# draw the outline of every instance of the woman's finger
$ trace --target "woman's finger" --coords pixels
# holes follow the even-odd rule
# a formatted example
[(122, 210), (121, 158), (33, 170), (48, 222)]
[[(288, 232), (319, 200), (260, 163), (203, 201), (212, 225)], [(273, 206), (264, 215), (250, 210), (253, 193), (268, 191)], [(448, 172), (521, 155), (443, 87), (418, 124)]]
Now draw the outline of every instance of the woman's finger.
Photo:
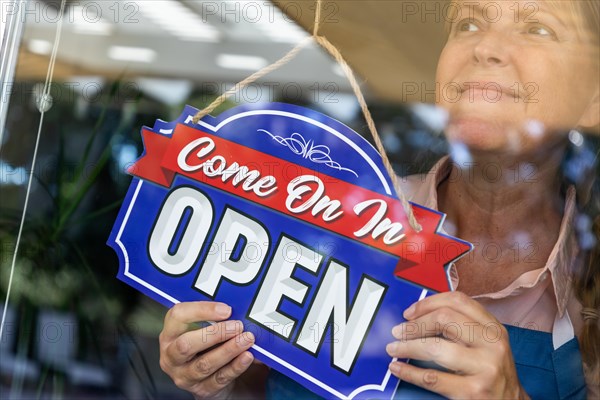
[(184, 302), (176, 304), (166, 313), (162, 335), (167, 341), (172, 340), (189, 330), (189, 325), (193, 323), (205, 321), (219, 321), (227, 319), (231, 314), (231, 307), (223, 303), (198, 301), (199, 302)]
[(216, 323), (204, 328), (185, 332), (169, 344), (166, 350), (167, 361), (172, 365), (175, 366), (188, 362), (198, 354), (220, 343), (224, 342), (237, 336), (243, 332), (243, 324), (241, 321), (229, 320), (222, 322)]
[(436, 309), (415, 319), (399, 324), (392, 329), (392, 334), (396, 339), (403, 340), (410, 340), (420, 338), (441, 336), (448, 340), (455, 342), (460, 342), (470, 346), (481, 342), (484, 338), (484, 330), (491, 329), (490, 324), (494, 324), (501, 325), (497, 322), (490, 322), (484, 326), (480, 323), (476, 322), (469, 318), (464, 314), (448, 307), (444, 306)]
[(218, 370), (225, 366), (242, 353), (250, 348), (254, 343), (255, 338), (251, 332), (245, 332), (229, 340), (215, 348), (197, 356), (182, 367), (182, 374), (187, 377), (187, 381), (202, 381), (209, 377)]
[(254, 360), (252, 353), (245, 351), (235, 358), (228, 364), (218, 370), (205, 382), (207, 391), (211, 393), (217, 392), (222, 390), (248, 369)]
[(468, 348), (461, 344), (454, 343), (438, 337), (431, 337), (406, 341), (399, 341), (393, 342), (387, 345), (386, 350), (391, 357), (395, 357), (401, 359), (415, 359), (423, 361), (432, 361), (444, 368), (464, 374), (474, 373), (478, 370), (479, 362), (474, 350)]
[(462, 292), (446, 292), (433, 295), (425, 298), (415, 303), (404, 312), (404, 317), (410, 320), (414, 319), (429, 313), (437, 309), (444, 307), (450, 308), (465, 315), (468, 318), (483, 325), (497, 321), (483, 306)]
[(457, 391), (464, 387), (465, 381), (467, 378), (452, 374), (432, 369), (422, 369), (403, 362), (396, 361), (391, 363), (389, 368), (393, 375), (397, 376), (400, 380), (408, 382), (425, 389), (442, 395), (446, 397), (455, 397)]

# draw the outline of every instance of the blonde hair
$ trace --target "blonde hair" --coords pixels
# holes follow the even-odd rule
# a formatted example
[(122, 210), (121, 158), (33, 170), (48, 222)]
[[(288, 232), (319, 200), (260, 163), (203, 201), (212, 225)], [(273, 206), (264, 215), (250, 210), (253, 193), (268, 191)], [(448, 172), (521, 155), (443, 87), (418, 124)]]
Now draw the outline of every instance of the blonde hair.
[[(599, 193), (588, 196), (579, 196), (579, 211), (592, 219), (592, 232), (596, 240), (595, 245), (584, 254), (581, 261), (573, 272), (573, 287), (575, 295), (582, 305), (583, 327), (579, 337), (582, 358), (587, 370), (587, 375), (592, 377), (594, 384), (600, 384), (600, 323), (598, 316), (600, 309), (600, 202)], [(598, 59), (600, 44), (600, 2), (596, 0), (582, 0), (566, 1), (551, 0), (547, 1), (553, 8), (560, 7), (567, 10), (575, 23), (580, 39), (585, 43), (589, 43), (592, 50), (591, 58), (597, 67), (600, 63)], [(592, 173), (597, 173), (597, 169), (592, 169)], [(596, 76), (596, 86), (598, 81)]]
[(600, 9), (598, 0), (573, 0), (567, 1), (551, 0), (544, 1), (553, 9), (560, 13), (565, 12), (566, 16), (573, 24), (580, 38), (584, 41), (591, 39), (591, 44), (596, 46), (600, 45), (599, 31)]

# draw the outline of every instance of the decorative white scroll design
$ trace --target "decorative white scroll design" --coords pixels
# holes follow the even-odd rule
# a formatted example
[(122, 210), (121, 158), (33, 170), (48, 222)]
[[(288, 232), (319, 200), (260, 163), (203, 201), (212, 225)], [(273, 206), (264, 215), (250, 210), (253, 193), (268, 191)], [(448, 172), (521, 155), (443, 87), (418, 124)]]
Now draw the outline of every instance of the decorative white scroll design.
[(325, 145), (316, 145), (312, 139), (307, 141), (300, 133), (294, 133), (289, 137), (286, 138), (281, 136), (271, 134), (271, 133), (263, 129), (259, 129), (258, 132), (263, 132), (268, 134), (274, 140), (278, 143), (290, 149), (293, 153), (318, 164), (323, 164), (331, 168), (341, 171), (346, 171), (351, 173), (358, 177), (358, 174), (354, 171), (348, 168), (343, 167), (337, 162), (330, 157), (331, 149)]

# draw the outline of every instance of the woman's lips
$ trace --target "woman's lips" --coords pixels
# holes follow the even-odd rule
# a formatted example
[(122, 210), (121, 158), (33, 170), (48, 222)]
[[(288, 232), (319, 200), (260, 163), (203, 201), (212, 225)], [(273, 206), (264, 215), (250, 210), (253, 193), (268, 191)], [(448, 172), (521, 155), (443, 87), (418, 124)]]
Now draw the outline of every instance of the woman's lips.
[(516, 102), (520, 99), (520, 95), (519, 84), (515, 82), (514, 84), (510, 85), (493, 81), (466, 81), (461, 84), (461, 100), (467, 100), (472, 102), (479, 101), (484, 101), (494, 103), (504, 100), (510, 100)]

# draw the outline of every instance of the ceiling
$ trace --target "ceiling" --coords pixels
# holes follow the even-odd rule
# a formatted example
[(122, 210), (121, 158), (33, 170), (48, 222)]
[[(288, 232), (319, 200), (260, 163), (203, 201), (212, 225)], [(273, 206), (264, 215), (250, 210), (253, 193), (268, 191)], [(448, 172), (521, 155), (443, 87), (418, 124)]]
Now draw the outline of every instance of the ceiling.
[[(329, 1), (325, 0), (322, 4), (322, 12), (319, 34), (324, 36), (338, 48), (354, 70), (364, 78), (367, 85), (378, 98), (398, 102), (414, 101), (433, 102), (435, 70), (438, 56), (445, 43), (444, 22), (447, 0), (430, 0), (417, 2), (398, 0), (345, 0)], [(275, 0), (275, 4), (308, 31), (313, 32), (315, 1)]]
[[(286, 20), (275, 6), (264, 1), (251, 2), (260, 8), (246, 8), (248, 1), (213, 1), (144, 0), (136, 2), (120, 1), (92, 1), (84, 0), (69, 8), (64, 15), (64, 24), (57, 59), (64, 68), (56, 71), (55, 79), (68, 79), (71, 72), (75, 71), (102, 76), (115, 77), (125, 73), (130, 75), (190, 80), (195, 83), (212, 82), (236, 83), (260, 67), (249, 65), (245, 68), (224, 68), (217, 63), (219, 55), (257, 56), (264, 65), (276, 61), (307, 35), (291, 21)], [(48, 57), (57, 27), (55, 11), (42, 2), (34, 0), (39, 6), (39, 15), (32, 13), (27, 16), (17, 74), (20, 78), (45, 78)], [(334, 82), (344, 89), (349, 87), (345, 79), (334, 71), (332, 60), (314, 44), (300, 54), (293, 62), (266, 77), (263, 82), (291, 82), (309, 86), (317, 82)], [(116, 59), (109, 54), (114, 47), (129, 49), (145, 49), (151, 52), (148, 60), (142, 61), (146, 54), (130, 59)], [(167, 10), (160, 7), (177, 5), (185, 15), (194, 17), (187, 26), (177, 31), (172, 28), (179, 24), (175, 9), (170, 21)], [(157, 4), (158, 11), (164, 11), (163, 24), (157, 23), (156, 16), (144, 9), (147, 4)], [(30, 52), (45, 57), (47, 61), (31, 65)], [(185, 35), (198, 27), (202, 27), (197, 38)], [(276, 26), (282, 34), (278, 39), (271, 30)], [(209, 31), (210, 35), (202, 38), (203, 31)], [(245, 67), (242, 61), (237, 67)], [(218, 5), (216, 10), (209, 6)]]
[[(213, 1), (144, 0), (136, 2), (83, 1), (71, 3), (64, 17), (64, 28), (58, 52), (55, 80), (66, 80), (79, 75), (114, 78), (126, 74), (151, 78), (182, 80), (198, 84), (224, 85), (216, 90), (223, 91), (226, 86), (241, 80), (259, 68), (280, 58), (313, 29), (315, 1), (276, 0), (274, 5), (265, 1), (236, 0)], [(325, 36), (340, 49), (345, 58), (360, 76), (369, 97), (387, 101), (432, 101), (433, 96), (425, 91), (433, 90), (436, 59), (444, 41), (443, 25), (434, 21), (435, 15), (422, 17), (406, 6), (409, 2), (390, 0), (348, 0), (344, 1), (324, 1), (320, 34)], [(293, 85), (319, 88), (332, 83), (342, 92), (350, 92), (350, 86), (326, 52), (313, 43), (287, 65), (263, 78), (262, 82), (272, 86)], [(28, 13), (17, 71), (17, 79), (43, 79), (46, 73), (48, 58), (56, 29), (56, 11), (45, 2), (33, 1), (39, 13)], [(223, 55), (260, 57), (237, 62), (246, 69), (224, 67), (220, 64)], [(115, 47), (130, 53), (135, 49), (147, 49), (134, 60), (118, 59)], [(427, 1), (431, 4), (441, 1)], [(148, 56), (145, 62), (139, 61)]]

